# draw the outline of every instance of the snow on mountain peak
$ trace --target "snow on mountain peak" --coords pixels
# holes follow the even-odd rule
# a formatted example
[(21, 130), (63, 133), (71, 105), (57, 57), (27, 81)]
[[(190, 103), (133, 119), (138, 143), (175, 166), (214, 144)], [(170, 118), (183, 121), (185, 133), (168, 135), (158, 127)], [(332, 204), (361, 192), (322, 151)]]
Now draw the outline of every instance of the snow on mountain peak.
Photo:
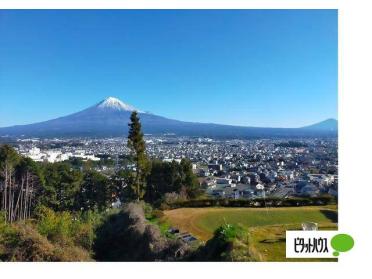
[(101, 109), (112, 109), (117, 110), (134, 111), (141, 112), (134, 107), (128, 104), (126, 104), (120, 100), (114, 97), (108, 97), (100, 103), (99, 103), (97, 107)]

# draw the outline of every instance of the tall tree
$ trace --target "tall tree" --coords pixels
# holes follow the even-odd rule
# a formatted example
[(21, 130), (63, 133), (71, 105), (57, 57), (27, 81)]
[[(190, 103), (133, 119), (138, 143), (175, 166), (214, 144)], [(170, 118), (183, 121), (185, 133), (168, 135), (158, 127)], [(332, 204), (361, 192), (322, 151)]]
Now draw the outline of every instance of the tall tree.
[(83, 174), (81, 171), (73, 169), (69, 164), (62, 162), (56, 163), (49, 163), (44, 166), (43, 172), (45, 180), (41, 194), (38, 199), (38, 203), (45, 206), (57, 211), (73, 210), (76, 203), (76, 199), (81, 187), (83, 180)]
[(84, 176), (81, 188), (76, 200), (76, 208), (80, 210), (85, 210), (94, 209), (103, 210), (107, 209), (114, 200), (113, 195), (113, 187), (111, 182), (109, 178), (93, 170), (89, 170), (84, 172)]
[(18, 220), (23, 220), (31, 217), (32, 211), (35, 205), (35, 196), (40, 187), (41, 182), (40, 179), (40, 173), (37, 164), (30, 159), (19, 156), (15, 150), (8, 145), (2, 145), (0, 148), (0, 211), (5, 211), (5, 220), (11, 222)]
[(190, 161), (183, 158), (180, 163), (175, 161), (169, 162), (163, 162), (159, 160), (153, 160), (151, 163), (151, 171), (147, 179), (147, 186), (146, 193), (145, 197), (147, 201), (151, 203), (156, 201), (162, 198), (166, 193), (170, 193), (174, 192), (179, 194), (184, 193), (186, 194), (188, 198), (195, 198), (201, 194), (201, 190), (197, 178), (192, 171), (192, 165)]
[(133, 111), (130, 118), (129, 128), (128, 139), (127, 145), (131, 152), (131, 158), (135, 165), (134, 173), (134, 178), (131, 186), (133, 190), (135, 196), (138, 201), (143, 198), (145, 193), (146, 183), (146, 178), (149, 173), (150, 167), (148, 159), (146, 153), (146, 148), (145, 143), (142, 132), (140, 120), (136, 111)]
[(182, 167), (183, 186), (187, 187), (186, 188), (186, 192), (189, 198), (195, 198), (202, 194), (202, 190), (200, 188), (199, 183), (196, 176), (193, 172), (192, 169), (192, 165), (190, 161), (186, 159), (182, 159), (180, 163), (181, 169)]
[(14, 194), (16, 186), (14, 174), (14, 170), (20, 159), (19, 155), (17, 153), (11, 146), (7, 145), (2, 145), (0, 148), (0, 160), (1, 182), (0, 186), (1, 194), (1, 210), (6, 212), (6, 220), (12, 221), (12, 211), (14, 199)]

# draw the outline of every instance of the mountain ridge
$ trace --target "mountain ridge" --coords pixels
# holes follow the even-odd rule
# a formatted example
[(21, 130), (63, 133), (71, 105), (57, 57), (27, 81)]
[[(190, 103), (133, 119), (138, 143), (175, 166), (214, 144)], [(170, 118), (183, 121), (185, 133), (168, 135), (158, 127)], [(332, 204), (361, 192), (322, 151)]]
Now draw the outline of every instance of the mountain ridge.
[(329, 130), (334, 131), (338, 130), (338, 122), (336, 119), (332, 118), (328, 118), (328, 119), (322, 121), (314, 124), (302, 127), (304, 129), (312, 129), (325, 130)]
[(173, 134), (183, 136), (198, 136), (238, 138), (261, 137), (322, 136), (337, 136), (337, 120), (333, 119), (327, 119), (321, 122), (299, 128), (277, 128), (257, 127), (226, 125), (222, 124), (191, 122), (176, 120), (153, 114), (144, 112), (113, 97), (109, 97), (104, 100), (88, 108), (75, 113), (49, 120), (30, 124), (13, 126), (0, 128), (0, 136), (20, 136), (53, 137), (78, 137), (82, 136), (95, 137), (124, 136), (128, 133), (128, 125), (130, 114), (134, 111), (138, 112), (143, 128), (145, 134)]

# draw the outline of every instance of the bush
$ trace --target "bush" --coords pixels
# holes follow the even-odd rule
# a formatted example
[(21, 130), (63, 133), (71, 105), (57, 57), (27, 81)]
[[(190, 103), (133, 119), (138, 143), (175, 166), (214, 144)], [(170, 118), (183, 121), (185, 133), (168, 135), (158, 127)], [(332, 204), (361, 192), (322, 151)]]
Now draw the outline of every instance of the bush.
[(252, 257), (250, 255), (248, 239), (247, 233), (242, 227), (226, 224), (217, 229), (214, 233), (214, 235), (205, 245), (200, 247), (185, 260), (198, 261), (252, 261)]
[(83, 262), (94, 261), (91, 257), (89, 252), (79, 247), (75, 246), (67, 246), (59, 247), (61, 246), (56, 246), (54, 253), (57, 260), (57, 261), (66, 262)]
[(72, 236), (73, 218), (70, 213), (66, 212), (55, 213), (54, 211), (46, 207), (42, 206), (37, 208), (36, 214), (38, 221), (37, 228), (41, 235), (47, 237), (50, 241), (55, 242), (62, 244), (66, 243), (70, 241)]
[(218, 238), (224, 241), (229, 241), (241, 236), (242, 234), (242, 228), (240, 227), (229, 224), (224, 224), (224, 225), (219, 227), (214, 233), (214, 237)]
[(130, 203), (124, 206), (123, 210), (116, 214), (110, 215), (98, 228), (96, 232), (96, 238), (94, 242), (93, 248), (96, 260), (103, 261), (155, 261), (166, 260), (170, 261), (176, 259), (176, 252), (184, 250), (184, 244), (179, 241), (168, 239), (162, 235), (159, 228), (155, 225), (150, 223), (146, 220), (143, 205), (139, 203)]
[(18, 241), (17, 233), (15, 229), (11, 226), (5, 222), (5, 216), (4, 212), (0, 212), (0, 261), (6, 261), (9, 257), (9, 251), (8, 247), (16, 245)]
[(142, 202), (141, 201), (138, 205), (142, 207), (143, 209), (144, 214), (146, 218), (146, 219), (150, 219), (154, 217), (152, 217), (153, 212), (153, 208), (152, 207), (149, 203)]
[(37, 209), (37, 228), (40, 234), (44, 236), (53, 243), (57, 243), (63, 246), (66, 245), (68, 246), (75, 245), (79, 246), (89, 251), (91, 250), (95, 236), (95, 228), (101, 221), (101, 215), (92, 211), (88, 211), (83, 213), (76, 213), (73, 215), (68, 212), (55, 212), (48, 208), (42, 206)]
[(172, 207), (166, 203), (164, 203), (164, 202), (160, 204), (159, 209), (162, 210), (168, 210), (172, 209)]
[(73, 237), (74, 244), (79, 246), (89, 251), (93, 248), (92, 247), (95, 237), (94, 228), (92, 224), (86, 223), (81, 223), (76, 229), (76, 231)]
[(19, 224), (15, 225), (6, 225), (6, 230), (4, 230), (4, 225), (0, 225), (2, 226), (0, 233), (0, 261), (7, 261), (36, 262), (45, 261), (91, 261), (89, 253), (81, 248), (73, 246), (59, 246), (61, 245), (51, 243), (47, 238), (38, 233), (39, 232), (30, 225), (32, 224)]
[(164, 196), (164, 202), (168, 204), (176, 203), (179, 202), (183, 202), (187, 200), (187, 198), (185, 194), (181, 193), (172, 192), (170, 193), (166, 193)]
[(25, 225), (13, 227), (14, 231), (12, 237), (8, 234), (4, 242), (3, 241), (4, 249), (2, 256), (2, 260), (7, 261), (56, 261), (57, 259), (54, 254), (54, 247), (46, 238), (42, 236), (36, 231), (29, 226)]

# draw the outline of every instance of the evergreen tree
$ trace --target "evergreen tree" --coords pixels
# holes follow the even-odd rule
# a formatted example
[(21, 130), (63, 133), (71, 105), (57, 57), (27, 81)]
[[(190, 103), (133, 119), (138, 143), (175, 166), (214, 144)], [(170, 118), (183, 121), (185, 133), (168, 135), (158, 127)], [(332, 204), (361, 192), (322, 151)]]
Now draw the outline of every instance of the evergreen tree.
[(96, 171), (92, 170), (84, 171), (84, 176), (80, 191), (77, 196), (76, 203), (76, 209), (81, 210), (93, 210), (97, 209), (101, 211), (107, 209), (111, 204), (114, 200), (113, 197), (113, 187), (110, 179)]
[(146, 148), (141, 129), (141, 124), (138, 115), (135, 110), (131, 115), (129, 124), (128, 143), (127, 142), (128, 147), (131, 151), (131, 158), (135, 165), (134, 178), (131, 186), (133, 190), (135, 196), (138, 201), (143, 198), (145, 193), (146, 183), (146, 178), (149, 172), (149, 164), (148, 159), (146, 153)]
[(56, 211), (60, 211), (73, 210), (75, 206), (77, 196), (80, 191), (83, 180), (83, 173), (79, 170), (75, 170), (68, 164), (64, 162), (59, 162), (57, 163), (49, 163), (45, 165), (43, 169), (44, 183), (43, 188), (39, 197), (38, 198), (38, 203), (45, 206), (50, 208)]
[(192, 171), (192, 165), (190, 161), (183, 158), (180, 163), (175, 161), (169, 162), (163, 162), (159, 160), (155, 160), (151, 161), (151, 170), (147, 180), (147, 186), (145, 198), (147, 202), (153, 203), (163, 198), (166, 193), (176, 193), (180, 194), (185, 193), (189, 199), (196, 198), (202, 193), (196, 176)]

